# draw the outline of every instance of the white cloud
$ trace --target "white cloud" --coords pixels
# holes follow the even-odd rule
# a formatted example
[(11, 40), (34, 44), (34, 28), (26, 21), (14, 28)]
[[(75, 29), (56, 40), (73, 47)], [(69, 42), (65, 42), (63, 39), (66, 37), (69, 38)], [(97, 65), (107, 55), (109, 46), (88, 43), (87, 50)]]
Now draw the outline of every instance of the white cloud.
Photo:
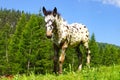
[(78, 2), (85, 1), (94, 1), (101, 2), (103, 4), (107, 4), (115, 6), (120, 8), (120, 0), (77, 0)]
[(103, 3), (104, 4), (110, 4), (116, 6), (120, 8), (120, 0), (92, 0), (94, 1), (98, 1)]

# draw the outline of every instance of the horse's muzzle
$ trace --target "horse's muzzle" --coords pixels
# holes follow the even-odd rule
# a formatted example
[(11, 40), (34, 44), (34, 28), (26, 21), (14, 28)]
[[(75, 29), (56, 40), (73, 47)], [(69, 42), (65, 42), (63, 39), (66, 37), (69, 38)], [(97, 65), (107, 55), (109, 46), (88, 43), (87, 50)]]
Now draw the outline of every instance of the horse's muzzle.
[(49, 38), (49, 40), (52, 36), (52, 34), (49, 30), (46, 34), (47, 38)]

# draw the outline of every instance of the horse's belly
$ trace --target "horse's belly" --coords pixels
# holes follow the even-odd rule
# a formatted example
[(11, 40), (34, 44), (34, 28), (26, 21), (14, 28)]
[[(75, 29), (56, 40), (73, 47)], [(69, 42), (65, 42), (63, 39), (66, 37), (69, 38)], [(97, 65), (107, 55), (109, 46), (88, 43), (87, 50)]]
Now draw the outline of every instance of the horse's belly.
[(82, 38), (80, 37), (72, 37), (70, 41), (70, 46), (76, 46), (81, 42)]

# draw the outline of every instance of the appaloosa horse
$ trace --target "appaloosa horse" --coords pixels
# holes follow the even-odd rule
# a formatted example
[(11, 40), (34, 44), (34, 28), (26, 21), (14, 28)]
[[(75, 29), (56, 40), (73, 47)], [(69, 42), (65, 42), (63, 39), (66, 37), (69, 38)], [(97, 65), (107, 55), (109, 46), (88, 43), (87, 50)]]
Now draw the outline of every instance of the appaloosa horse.
[[(89, 66), (90, 62), (90, 52), (88, 44), (89, 40), (89, 32), (85, 25), (79, 24), (78, 23), (68, 24), (60, 15), (57, 11), (57, 10), (56, 6), (53, 10), (54, 11), (47, 11), (44, 6), (43, 9), (42, 8), (45, 17), (46, 29), (46, 34), (47, 38), (51, 38), (53, 42), (54, 50), (54, 70), (55, 74), (57, 72), (62, 73), (62, 67), (65, 57), (66, 54), (65, 53), (66, 50), (69, 46), (74, 47), (75, 47), (79, 61), (78, 71), (79, 70), (81, 70), (82, 66), (82, 55), (79, 49), (80, 44), (83, 44), (85, 47), (87, 51), (87, 63)], [(61, 51), (60, 57), (59, 58), (59, 53), (60, 49)], [(58, 64), (59, 62), (59, 66)]]

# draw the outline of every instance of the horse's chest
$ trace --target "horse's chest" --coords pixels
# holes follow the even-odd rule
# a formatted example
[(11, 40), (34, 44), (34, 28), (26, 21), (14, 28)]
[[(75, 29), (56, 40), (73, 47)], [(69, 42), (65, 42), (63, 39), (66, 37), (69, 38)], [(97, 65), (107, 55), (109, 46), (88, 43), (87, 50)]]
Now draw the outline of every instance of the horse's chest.
[(58, 44), (60, 44), (60, 43), (65, 41), (67, 39), (68, 35), (69, 34), (67, 30), (66, 31), (62, 30), (64, 31), (58, 31), (58, 34), (54, 34), (53, 41)]
[(54, 35), (53, 39), (54, 43), (56, 43), (58, 45), (63, 42), (65, 41), (69, 42), (69, 38), (70, 40), (69, 36), (70, 34), (68, 29), (64, 28), (62, 28), (62, 29), (57, 31), (57, 33), (54, 33)]

